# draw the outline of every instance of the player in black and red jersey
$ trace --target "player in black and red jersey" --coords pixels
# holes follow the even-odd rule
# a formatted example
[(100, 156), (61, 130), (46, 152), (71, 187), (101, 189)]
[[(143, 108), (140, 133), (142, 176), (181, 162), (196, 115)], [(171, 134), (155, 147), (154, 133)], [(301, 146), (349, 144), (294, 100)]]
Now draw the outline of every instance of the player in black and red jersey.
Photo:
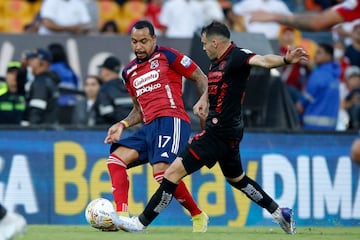
[[(128, 195), (129, 183), (126, 169), (131, 165), (136, 165), (148, 162), (152, 165), (154, 178), (160, 183), (163, 177), (164, 172), (170, 164), (184, 148), (189, 138), (191, 131), (189, 117), (184, 108), (182, 97), (182, 80), (183, 76), (196, 82), (199, 92), (204, 93), (202, 97), (206, 99), (207, 78), (195, 62), (185, 55), (174, 49), (156, 45), (156, 37), (153, 26), (149, 21), (138, 21), (133, 27), (131, 33), (131, 46), (137, 58), (126, 65), (122, 73), (125, 84), (133, 100), (134, 107), (127, 117), (110, 127), (104, 143), (112, 143), (111, 152), (107, 163), (112, 183), (114, 197), (118, 214), (124, 216), (128, 216)], [(193, 223), (193, 232), (203, 232), (207, 231), (208, 216), (198, 207), (182, 180), (173, 195), (191, 214)], [(120, 139), (124, 129), (141, 122), (145, 123), (140, 130), (128, 138)], [(203, 102), (205, 108), (207, 103)]]
[(170, 202), (178, 183), (183, 177), (192, 173), (204, 166), (211, 168), (218, 162), (223, 173), (229, 183), (235, 188), (245, 193), (247, 197), (269, 212), (286, 233), (295, 234), (295, 225), (292, 214), (292, 210), (288, 208), (282, 208), (254, 181), (245, 175), (241, 162), (239, 144), (243, 136), (243, 130), (244, 126), (242, 114), (242, 107), (246, 86), (252, 65), (268, 68), (278, 67), (287, 64), (308, 60), (307, 52), (300, 48), (287, 51), (286, 56), (270, 55), (260, 56), (248, 50), (237, 47), (230, 39), (229, 29), (223, 23), (214, 22), (202, 29), (202, 38), (203, 48), (212, 62), (208, 76), (208, 92), (209, 110), (203, 108), (204, 104), (199, 102), (194, 107), (194, 113), (200, 116), (207, 115), (205, 130), (195, 136), (192, 141), (170, 166), (165, 172), (162, 183), (140, 216), (131, 218), (114, 217), (113, 221), (117, 227), (123, 230), (133, 232), (142, 232)]

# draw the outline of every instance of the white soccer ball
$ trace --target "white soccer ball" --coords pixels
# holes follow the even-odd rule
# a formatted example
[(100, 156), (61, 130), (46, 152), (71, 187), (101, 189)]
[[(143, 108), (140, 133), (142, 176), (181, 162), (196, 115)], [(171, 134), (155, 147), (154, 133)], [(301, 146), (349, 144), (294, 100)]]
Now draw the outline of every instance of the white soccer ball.
[(112, 203), (108, 200), (104, 198), (99, 198), (92, 200), (87, 206), (85, 212), (85, 217), (87, 222), (93, 227), (99, 229), (104, 229), (108, 228), (113, 224), (112, 221), (111, 214), (115, 212), (115, 210)]

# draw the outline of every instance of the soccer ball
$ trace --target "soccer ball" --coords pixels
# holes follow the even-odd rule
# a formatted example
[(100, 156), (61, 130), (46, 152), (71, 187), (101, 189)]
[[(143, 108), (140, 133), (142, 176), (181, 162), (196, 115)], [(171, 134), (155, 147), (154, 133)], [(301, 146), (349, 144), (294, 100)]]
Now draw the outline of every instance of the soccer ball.
[(93, 227), (99, 229), (106, 229), (112, 226), (112, 221), (111, 214), (115, 212), (115, 210), (111, 202), (108, 200), (104, 198), (99, 198), (92, 200), (87, 206), (85, 212), (85, 217), (87, 222)]

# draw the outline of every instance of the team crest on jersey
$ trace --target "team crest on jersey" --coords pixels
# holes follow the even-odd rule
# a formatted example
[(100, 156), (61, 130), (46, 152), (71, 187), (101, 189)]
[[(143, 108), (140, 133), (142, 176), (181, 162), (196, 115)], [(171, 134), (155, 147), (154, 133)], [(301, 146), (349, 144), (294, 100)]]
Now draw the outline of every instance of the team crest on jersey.
[(219, 66), (219, 70), (224, 70), (226, 63), (226, 61), (222, 61)]
[(159, 61), (158, 60), (154, 60), (150, 62), (150, 68), (153, 69), (157, 68), (159, 65)]

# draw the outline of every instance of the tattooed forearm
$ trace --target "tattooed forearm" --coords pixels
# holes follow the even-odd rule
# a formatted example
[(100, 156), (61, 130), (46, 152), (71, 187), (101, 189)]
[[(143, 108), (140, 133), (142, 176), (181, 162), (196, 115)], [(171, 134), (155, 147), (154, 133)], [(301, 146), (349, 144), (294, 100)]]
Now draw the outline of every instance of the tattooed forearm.
[(207, 86), (208, 88), (207, 82), (207, 78), (206, 76), (200, 68), (198, 67), (192, 74), (190, 77), (191, 79), (196, 81), (197, 87), (200, 94), (201, 96), (206, 90), (207, 92)]

